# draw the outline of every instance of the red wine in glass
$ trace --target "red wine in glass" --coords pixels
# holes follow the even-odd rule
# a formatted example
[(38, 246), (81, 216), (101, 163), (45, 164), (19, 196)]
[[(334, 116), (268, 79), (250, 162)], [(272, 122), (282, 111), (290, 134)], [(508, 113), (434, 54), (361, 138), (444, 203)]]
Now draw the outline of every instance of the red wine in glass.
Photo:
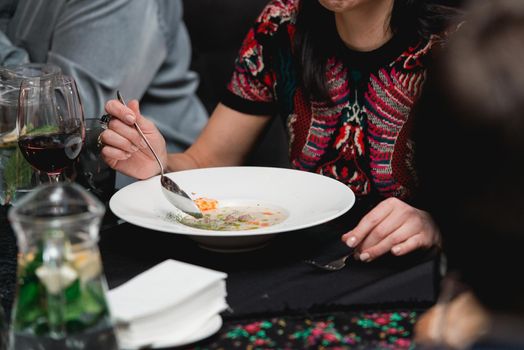
[(58, 182), (60, 175), (66, 167), (70, 166), (79, 155), (82, 148), (85, 134), (83, 111), (79, 94), (73, 78), (65, 75), (56, 75), (49, 78), (36, 81), (23, 80), (20, 87), (17, 124), (19, 148), (28, 162), (36, 169), (48, 174), (50, 182)]
[(59, 175), (66, 167), (70, 166), (79, 155), (82, 148), (83, 143), (81, 130), (78, 129), (72, 132), (67, 132), (20, 137), (18, 142), (21, 152), (29, 163), (35, 168), (50, 175)]

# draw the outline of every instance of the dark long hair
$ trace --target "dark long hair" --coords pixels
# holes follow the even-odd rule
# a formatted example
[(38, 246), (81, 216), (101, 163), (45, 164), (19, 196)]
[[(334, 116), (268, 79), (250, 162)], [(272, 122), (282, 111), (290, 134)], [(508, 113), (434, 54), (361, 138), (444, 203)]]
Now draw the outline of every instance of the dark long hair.
[[(328, 59), (334, 55), (339, 41), (339, 37), (336, 28), (333, 12), (326, 9), (316, 0), (301, 0), (296, 27), (295, 46), (297, 54), (301, 81), (304, 87), (306, 97), (330, 101), (327, 84), (325, 78), (325, 67)], [(458, 12), (455, 8), (447, 6), (434, 4), (427, 0), (395, 0), (390, 18), (390, 25), (394, 34), (417, 33), (422, 38), (428, 38), (432, 34), (443, 31), (450, 20), (455, 17)]]

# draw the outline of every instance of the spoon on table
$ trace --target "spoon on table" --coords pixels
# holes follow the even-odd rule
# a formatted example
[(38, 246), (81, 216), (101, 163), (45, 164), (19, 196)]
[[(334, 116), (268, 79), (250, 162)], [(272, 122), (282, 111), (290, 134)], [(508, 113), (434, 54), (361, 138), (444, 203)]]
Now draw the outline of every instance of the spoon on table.
[[(162, 192), (169, 202), (182, 211), (196, 218), (202, 218), (203, 216), (200, 210), (187, 194), (172, 180), (168, 177), (164, 175), (164, 168), (158, 156), (148, 140), (137, 123), (135, 121), (134, 125), (136, 129), (145, 142), (157, 161), (160, 168), (160, 179)], [(117, 98), (122, 104), (127, 105), (119, 91), (117, 91)]]

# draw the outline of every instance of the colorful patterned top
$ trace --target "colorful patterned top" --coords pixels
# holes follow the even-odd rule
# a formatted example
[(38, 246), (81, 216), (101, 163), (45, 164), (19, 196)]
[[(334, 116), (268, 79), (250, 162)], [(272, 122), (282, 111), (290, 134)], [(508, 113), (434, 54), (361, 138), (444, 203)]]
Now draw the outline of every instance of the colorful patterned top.
[(410, 138), (412, 121), (411, 110), (418, 96), (425, 77), (425, 61), (435, 39), (423, 40), (416, 37), (396, 36), (377, 50), (369, 52), (352, 51), (341, 43), (338, 56), (329, 58), (326, 69), (326, 79), (334, 105), (321, 101), (308, 101), (299, 82), (293, 41), (298, 8), (300, 0), (273, 0), (267, 5), (245, 38), (235, 65), (235, 69), (222, 103), (240, 112), (259, 115), (280, 114), (285, 120), (289, 137), (289, 156), (292, 167), (329, 176), (349, 185), (358, 197), (375, 193), (383, 197), (395, 196), (404, 199), (409, 199), (416, 184), (416, 176), (413, 166), (413, 143)]

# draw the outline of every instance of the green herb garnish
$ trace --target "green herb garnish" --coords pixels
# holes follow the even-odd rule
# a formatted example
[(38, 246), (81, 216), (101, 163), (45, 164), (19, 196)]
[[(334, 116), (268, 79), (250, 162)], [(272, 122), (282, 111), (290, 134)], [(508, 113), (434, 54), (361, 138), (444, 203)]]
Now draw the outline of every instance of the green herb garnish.
[(27, 162), (18, 147), (15, 148), (11, 156), (7, 162), (4, 171), (4, 181), (6, 185), (5, 196), (5, 204), (10, 203), (13, 198), (17, 189), (29, 186), (31, 183), (31, 179), (33, 171), (31, 166)]

